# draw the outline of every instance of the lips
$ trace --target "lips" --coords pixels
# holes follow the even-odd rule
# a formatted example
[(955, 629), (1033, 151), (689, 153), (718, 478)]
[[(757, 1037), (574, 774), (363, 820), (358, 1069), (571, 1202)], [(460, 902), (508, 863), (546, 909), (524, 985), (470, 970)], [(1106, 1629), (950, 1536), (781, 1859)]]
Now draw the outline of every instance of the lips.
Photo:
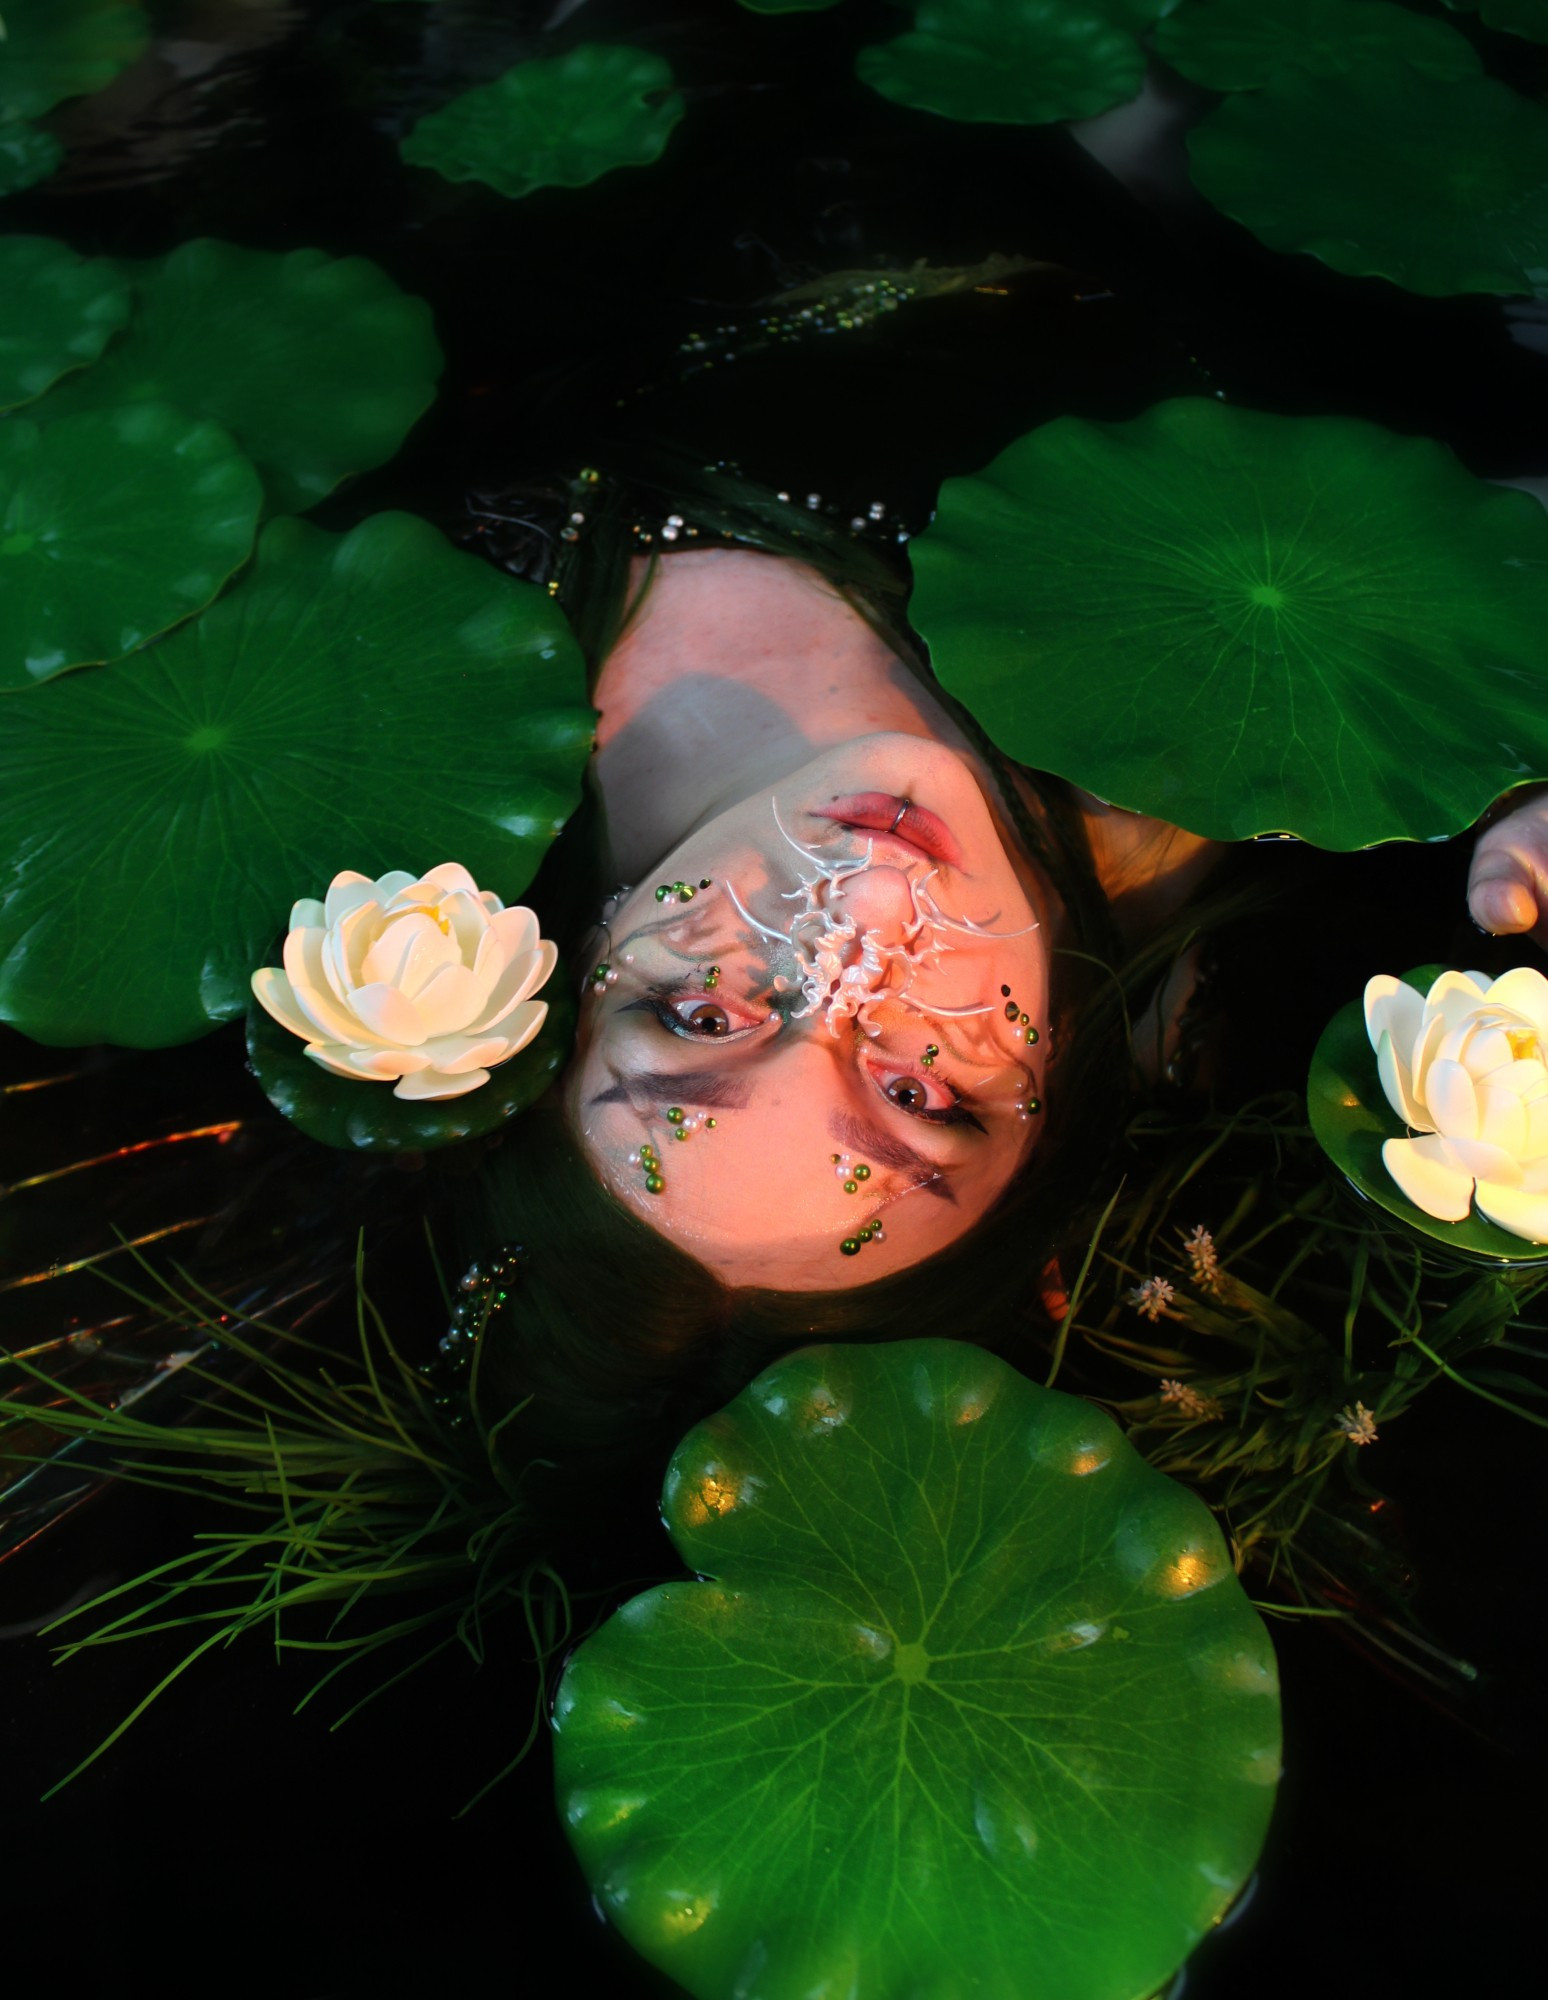
[(816, 816), (856, 830), (888, 835), (938, 863), (960, 867), (961, 851), (949, 827), (937, 815), (896, 795), (870, 793), (834, 799), (825, 811)]

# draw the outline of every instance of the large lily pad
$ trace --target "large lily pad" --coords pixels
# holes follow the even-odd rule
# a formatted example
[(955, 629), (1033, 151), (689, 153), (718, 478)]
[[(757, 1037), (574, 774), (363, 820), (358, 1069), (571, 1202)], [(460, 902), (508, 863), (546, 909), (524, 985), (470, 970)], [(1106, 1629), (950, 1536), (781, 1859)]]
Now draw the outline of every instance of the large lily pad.
[(701, 2000), (843, 1995), (845, 2000), (1001, 2000), (1013, 1994), (1124, 2000), (1153, 1991), (1223, 1911), (1253, 1866), (1268, 1821), (1280, 1759), (1274, 1654), (1202, 1503), (1143, 1463), (1106, 1416), (1080, 1400), (1036, 1387), (984, 1351), (941, 1340), (807, 1350), (779, 1362), (677, 1449), (662, 1494), (667, 1525), (685, 1564), (710, 1580), (667, 1584), (632, 1600), (572, 1656), (555, 1703), (557, 1787), (563, 1822), (602, 1907), (634, 1945)]
[(133, 279), (137, 307), (125, 334), (94, 367), (57, 385), (38, 413), (42, 419), (148, 400), (166, 401), (228, 427), (261, 470), (274, 509), (293, 511), (313, 506), (347, 476), (388, 459), (432, 400), (442, 360), (429, 307), (402, 292), (380, 268), (365, 258), (334, 259), (312, 248), (279, 255), (200, 238), (160, 259), (124, 266)]
[(861, 80), (894, 102), (961, 121), (1038, 124), (1092, 116), (1136, 95), (1144, 78), (1145, 56), (1134, 38), (1097, 10), (1068, 5), (1065, 0), (926, 0), (916, 9), (914, 30), (890, 42), (861, 50), (855, 69)]
[(512, 200), (545, 186), (583, 187), (618, 167), (648, 164), (658, 158), (685, 109), (667, 62), (646, 51), (621, 45), (585, 44), (562, 56), (521, 62), (490, 84), (469, 90), (418, 122), (401, 142), (402, 157), (412, 164), (431, 168), (454, 183), (478, 179)]
[(1062, 417), (1013, 444), (979, 476), (945, 483), (935, 523), (910, 546), (917, 584), (911, 613), (944, 683), (1013, 758), (1063, 776), (1109, 801), (1225, 840), (1282, 830), (1339, 850), (1396, 838), (1432, 839), (1462, 831), (1503, 791), (1548, 770), (1548, 518), (1533, 498), (1475, 481), (1442, 446), (1350, 419), (1285, 418), (1181, 398), (1117, 426)]
[(53, 134), (24, 121), (0, 124), (0, 196), (23, 190), (47, 178), (56, 171), (64, 156), (64, 149)]
[(1548, 111), (1502, 84), (1482, 76), (1440, 81), (1402, 65), (1365, 63), (1334, 77), (1284, 67), (1258, 91), (1228, 97), (1189, 134), (1193, 179), (1204, 196), (1276, 250), (1305, 252), (1345, 274), (1380, 276), (1417, 293), (1548, 293)]
[(142, 8), (128, 0), (6, 0), (2, 11), (5, 35), (0, 44), (0, 120), (33, 118), (68, 98), (98, 90), (143, 53), (149, 38), (149, 26)]
[(458, 860), (506, 902), (516, 901), (577, 797), (593, 725), (579, 652), (546, 592), (499, 575), (410, 516), (377, 515), (342, 539), (285, 519), (264, 532), (253, 572), (201, 617), (141, 657), (11, 697), (0, 742), (0, 853), (7, 858), (0, 918), (0, 1016), (45, 1043), (175, 1044), (248, 1011), (250, 973), (262, 963), (293, 902), (345, 866), (377, 874), (411, 856)]
[(248, 1010), (247, 1044), (252, 1070), (269, 1101), (308, 1136), (326, 1145), (357, 1152), (395, 1152), (432, 1150), (488, 1134), (538, 1100), (558, 1076), (573, 1047), (576, 1012), (571, 986), (561, 965), (537, 995), (549, 1010), (534, 1040), (490, 1072), (489, 1080), (474, 1091), (449, 1099), (406, 1100), (396, 1097), (389, 1082), (353, 1081), (329, 1072), (305, 1056), (301, 1042), (256, 1004)]
[(1158, 26), (1155, 51), (1181, 74), (1212, 90), (1229, 91), (1258, 88), (1284, 66), (1296, 66), (1318, 75), (1336, 75), (1364, 61), (1407, 62), (1422, 73), (1446, 80), (1481, 73), (1481, 60), (1466, 38), (1442, 22), (1424, 17), (1388, 0), (1272, 0), (1192, 0)]
[[(1361, 999), (1342, 1007), (1322, 1033), (1313, 1055), (1308, 1081), (1308, 1120), (1320, 1145), (1357, 1190), (1408, 1227), (1464, 1256), (1520, 1264), (1548, 1263), (1548, 1255), (1474, 1211), (1460, 1222), (1444, 1222), (1423, 1211), (1403, 1193), (1383, 1162), (1381, 1147), (1388, 1138), (1405, 1138), (1408, 1130), (1386, 1099), (1368, 1033)], [(1431, 964), (1403, 975), (1404, 983), (1424, 995), (1443, 968)]]
[(86, 259), (65, 244), (46, 237), (0, 237), (0, 299), (4, 299), (4, 317), (0, 324), (0, 409), (12, 408), (38, 396), (61, 376), (96, 359), (130, 314), (130, 286), (120, 267), (108, 259)]
[[(0, 424), (0, 691), (15, 690), (79, 665), (116, 659), (206, 606), (252, 551), (263, 495), (257, 472), (226, 431), (161, 404), (142, 404), (42, 425), (14, 417)], [(0, 730), (10, 727), (15, 715), (7, 704)]]

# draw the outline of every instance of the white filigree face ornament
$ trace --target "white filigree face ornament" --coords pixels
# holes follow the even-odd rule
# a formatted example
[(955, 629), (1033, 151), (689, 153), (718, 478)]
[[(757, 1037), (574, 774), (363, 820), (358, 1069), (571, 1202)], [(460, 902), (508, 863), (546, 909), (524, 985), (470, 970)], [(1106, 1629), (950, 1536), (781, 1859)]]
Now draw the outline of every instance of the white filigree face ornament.
[(953, 951), (948, 932), (985, 940), (1003, 940), (1027, 935), (1040, 927), (1036, 920), (1015, 930), (998, 931), (943, 912), (929, 887), (940, 871), (922, 860), (903, 870), (910, 906), (908, 915), (887, 932), (873, 925), (862, 931), (853, 914), (841, 909), (843, 885), (875, 866), (874, 841), (868, 841), (861, 859), (842, 861), (823, 856), (797, 841), (785, 828), (776, 803), (771, 807), (778, 832), (803, 863), (795, 889), (783, 893), (783, 899), (801, 905), (783, 930), (766, 925), (751, 913), (731, 880), (725, 883), (726, 894), (742, 920), (761, 936), (792, 951), (798, 969), (795, 983), (782, 973), (773, 982), (777, 991), (798, 983), (803, 1003), (789, 1015), (793, 1021), (821, 1014), (828, 1032), (837, 1038), (850, 1020), (874, 1040), (883, 1032), (872, 1016), (877, 1005), (887, 999), (943, 1019), (965, 1018), (994, 1012), (993, 1000), (957, 1007), (922, 1001), (912, 990), (922, 970), (938, 968), (942, 956)]

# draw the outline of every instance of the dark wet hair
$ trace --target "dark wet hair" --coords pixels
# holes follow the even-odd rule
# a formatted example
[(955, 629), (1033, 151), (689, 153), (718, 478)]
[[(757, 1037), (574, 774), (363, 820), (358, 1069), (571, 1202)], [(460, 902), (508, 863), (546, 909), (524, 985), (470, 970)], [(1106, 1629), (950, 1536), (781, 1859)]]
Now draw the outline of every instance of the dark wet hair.
[(621, 1456), (658, 1457), (699, 1416), (720, 1405), (779, 1354), (810, 1341), (888, 1339), (927, 1332), (986, 1344), (1029, 1366), (1051, 1327), (1042, 1300), (1044, 1272), (1069, 1247), (1071, 1224), (1103, 1177), (1130, 1090), (1127, 1013), (1152, 988), (1184, 939), (1177, 931), (1129, 954), (1122, 951), (1073, 792), (1059, 781), (1012, 766), (936, 685), (906, 618), (907, 580), (900, 560), (725, 473), (678, 467), (651, 480), (589, 480), (568, 489), (585, 531), (547, 571), (596, 668), (637, 608), (627, 593), (629, 559), (672, 513), (700, 530), (688, 546), (727, 544), (801, 560), (826, 577), (921, 678), (979, 744), (1022, 842), (1065, 904), (1066, 925), (1056, 950), (1050, 1044), (1059, 1062), (1040, 1142), (987, 1214), (931, 1258), (865, 1285), (829, 1293), (731, 1287), (630, 1212), (603, 1188), (554, 1096), (516, 1124), (484, 1170), (473, 1237), (485, 1248), (517, 1242), (523, 1251), (511, 1330), (488, 1356), (483, 1383), (494, 1409), (532, 1398), (522, 1431), (578, 1468), (590, 1461), (616, 1472)]

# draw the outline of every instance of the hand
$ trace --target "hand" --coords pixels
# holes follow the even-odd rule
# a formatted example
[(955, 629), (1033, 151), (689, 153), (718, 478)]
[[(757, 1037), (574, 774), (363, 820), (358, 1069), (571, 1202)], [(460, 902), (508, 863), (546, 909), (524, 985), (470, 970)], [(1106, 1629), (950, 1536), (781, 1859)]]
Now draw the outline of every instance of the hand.
[(1528, 934), (1548, 950), (1548, 789), (1536, 788), (1523, 794), (1521, 802), (1493, 823), (1478, 839), (1469, 874), (1467, 907), (1480, 928), (1492, 934)]

